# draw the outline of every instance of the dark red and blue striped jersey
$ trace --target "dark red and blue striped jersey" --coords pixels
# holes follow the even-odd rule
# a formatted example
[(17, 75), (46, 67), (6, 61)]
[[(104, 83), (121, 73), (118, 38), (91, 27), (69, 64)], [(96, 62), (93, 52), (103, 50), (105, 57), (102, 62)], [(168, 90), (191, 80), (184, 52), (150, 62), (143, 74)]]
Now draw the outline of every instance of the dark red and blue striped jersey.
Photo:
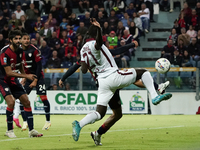
[(19, 72), (20, 66), (21, 63), (25, 64), (25, 54), (22, 48), (18, 48), (18, 50), (14, 52), (10, 47), (9, 45), (7, 46), (6, 46), (1, 49), (0, 58), (0, 79), (3, 80), (8, 83), (13, 83), (15, 78), (16, 77), (8, 77), (5, 71), (4, 67), (9, 66), (11, 66), (12, 71), (15, 72)]

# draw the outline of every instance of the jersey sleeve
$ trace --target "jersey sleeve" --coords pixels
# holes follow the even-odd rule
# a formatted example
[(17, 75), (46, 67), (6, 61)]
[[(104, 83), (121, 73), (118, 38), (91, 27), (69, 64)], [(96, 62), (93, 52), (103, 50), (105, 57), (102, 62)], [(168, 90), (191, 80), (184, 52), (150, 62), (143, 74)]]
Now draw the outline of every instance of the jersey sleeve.
[(10, 66), (10, 58), (6, 53), (2, 53), (0, 56), (0, 60), (3, 67)]
[(42, 59), (40, 50), (36, 49), (35, 48), (34, 54), (33, 52), (34, 58), (36, 63), (40, 61), (42, 60), (40, 59)]

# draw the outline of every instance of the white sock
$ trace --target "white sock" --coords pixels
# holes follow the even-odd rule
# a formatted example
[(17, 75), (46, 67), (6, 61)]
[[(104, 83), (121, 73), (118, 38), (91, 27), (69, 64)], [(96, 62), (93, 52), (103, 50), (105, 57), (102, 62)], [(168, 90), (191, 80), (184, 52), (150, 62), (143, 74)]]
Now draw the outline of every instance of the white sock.
[(144, 72), (141, 78), (142, 81), (145, 86), (149, 92), (151, 96), (152, 99), (156, 97), (157, 95), (158, 97), (158, 95), (154, 87), (153, 80), (153, 79), (149, 71), (145, 71), (147, 72)]
[(96, 121), (101, 119), (101, 115), (96, 111), (97, 112), (92, 112), (86, 115), (79, 123), (79, 124), (81, 128), (88, 124), (91, 124), (95, 122)]
[(14, 118), (18, 118), (20, 113), (20, 101), (18, 99), (15, 101), (14, 112)]

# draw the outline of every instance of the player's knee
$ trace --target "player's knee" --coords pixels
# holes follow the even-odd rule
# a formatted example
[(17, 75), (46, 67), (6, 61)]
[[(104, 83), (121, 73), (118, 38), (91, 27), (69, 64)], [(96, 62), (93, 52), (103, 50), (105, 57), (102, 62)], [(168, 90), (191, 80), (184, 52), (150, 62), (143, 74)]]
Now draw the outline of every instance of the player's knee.
[(14, 109), (15, 102), (14, 101), (11, 101), (7, 102), (7, 104), (8, 108), (13, 109)]
[(137, 75), (136, 80), (136, 81), (140, 79), (141, 79), (142, 76), (144, 72), (149, 71), (145, 69), (135, 69)]
[(118, 112), (120, 113), (115, 113), (114, 116), (115, 120), (120, 120), (118, 119), (122, 118), (123, 115), (122, 112)]
[(23, 105), (25, 108), (29, 108), (30, 106), (30, 101), (27, 99), (23, 104)]

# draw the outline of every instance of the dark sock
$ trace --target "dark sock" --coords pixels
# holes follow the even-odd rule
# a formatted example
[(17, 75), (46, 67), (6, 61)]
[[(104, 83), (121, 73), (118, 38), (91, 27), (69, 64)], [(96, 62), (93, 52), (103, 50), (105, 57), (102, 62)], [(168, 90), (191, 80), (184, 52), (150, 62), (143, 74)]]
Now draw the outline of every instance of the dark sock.
[(24, 112), (24, 108), (22, 103), (20, 101), (20, 106), (21, 114), (23, 121), (27, 121), (26, 116)]
[(11, 109), (7, 107), (6, 111), (7, 121), (7, 127), (8, 131), (11, 130), (13, 130), (13, 109)]
[(97, 130), (98, 134), (100, 134), (101, 135), (106, 133), (109, 129), (110, 128), (107, 128), (104, 124)]
[(154, 86), (155, 90), (158, 90), (158, 85), (155, 81), (154, 83)]
[(31, 107), (27, 108), (24, 107), (25, 116), (26, 116), (29, 129), (30, 132), (33, 128), (33, 116)]
[(50, 104), (48, 100), (47, 101), (47, 96), (45, 95), (41, 95), (40, 98), (42, 101), (44, 105), (44, 109), (46, 117), (46, 121), (50, 121)]

